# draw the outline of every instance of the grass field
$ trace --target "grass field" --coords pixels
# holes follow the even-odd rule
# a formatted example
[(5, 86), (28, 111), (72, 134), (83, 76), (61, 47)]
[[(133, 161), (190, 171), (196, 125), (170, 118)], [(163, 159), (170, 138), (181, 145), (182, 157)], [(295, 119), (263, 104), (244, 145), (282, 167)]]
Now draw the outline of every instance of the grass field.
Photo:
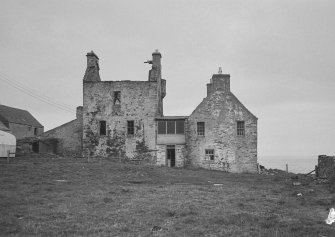
[(284, 175), (233, 174), (215, 171), (155, 167), (143, 165), (124, 164), (108, 160), (97, 160), (88, 162), (82, 159), (64, 158), (23, 157), (13, 159), (9, 165), (5, 160), (0, 160), (0, 236), (314, 236), (335, 236), (335, 225), (326, 225), (323, 220), (328, 216), (329, 208), (335, 206), (335, 193), (329, 184), (317, 184), (309, 179), (300, 179), (302, 186), (293, 186), (291, 178)]

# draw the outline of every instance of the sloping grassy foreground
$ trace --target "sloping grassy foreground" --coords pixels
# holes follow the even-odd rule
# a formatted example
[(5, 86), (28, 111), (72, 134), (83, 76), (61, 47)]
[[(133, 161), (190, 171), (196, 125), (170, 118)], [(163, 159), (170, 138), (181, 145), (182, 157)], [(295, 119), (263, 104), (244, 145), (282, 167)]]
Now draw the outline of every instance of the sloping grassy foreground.
[(326, 184), (316, 184), (307, 180), (301, 180), (302, 186), (293, 186), (290, 178), (283, 176), (270, 176), (251, 174), (233, 174), (215, 171), (164, 168), (140, 165), (124, 164), (106, 160), (87, 162), (83, 159), (47, 158), (26, 158), (14, 158), (9, 165), (2, 159), (0, 163), (0, 236), (7, 236), (335, 236), (335, 224), (330, 226), (323, 223), (329, 212), (327, 209), (335, 205), (335, 195)]

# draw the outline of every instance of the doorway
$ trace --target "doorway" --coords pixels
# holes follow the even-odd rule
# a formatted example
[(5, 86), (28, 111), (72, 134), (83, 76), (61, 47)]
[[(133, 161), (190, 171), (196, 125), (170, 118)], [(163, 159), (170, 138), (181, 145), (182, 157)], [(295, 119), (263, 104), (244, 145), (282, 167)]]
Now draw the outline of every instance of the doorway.
[(175, 145), (167, 145), (167, 166), (170, 167), (175, 167), (176, 160), (175, 157)]
[(36, 141), (32, 143), (32, 151), (36, 153), (39, 153), (39, 143), (40, 142)]

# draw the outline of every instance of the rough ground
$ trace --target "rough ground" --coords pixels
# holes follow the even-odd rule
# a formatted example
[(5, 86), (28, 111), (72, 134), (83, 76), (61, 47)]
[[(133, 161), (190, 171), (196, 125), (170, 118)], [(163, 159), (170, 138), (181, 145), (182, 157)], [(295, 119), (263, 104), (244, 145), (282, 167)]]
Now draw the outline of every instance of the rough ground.
[(314, 236), (334, 236), (335, 224), (327, 226), (324, 222), (331, 207), (335, 207), (335, 189), (329, 184), (316, 184), (312, 179), (299, 177), (300, 186), (292, 186), (293, 179), (280, 172), (276, 175), (234, 174), (215, 171), (167, 168), (142, 165), (124, 164), (109, 160), (95, 160), (88, 162), (83, 159), (48, 157), (23, 157), (13, 159), (9, 165), (5, 159), (0, 160), (0, 236)]

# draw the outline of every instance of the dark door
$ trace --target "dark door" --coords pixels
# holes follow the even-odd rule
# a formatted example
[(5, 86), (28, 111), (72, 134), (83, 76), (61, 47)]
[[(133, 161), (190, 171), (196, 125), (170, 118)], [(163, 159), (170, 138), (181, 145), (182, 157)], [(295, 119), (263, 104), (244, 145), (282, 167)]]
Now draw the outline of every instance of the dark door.
[(38, 153), (39, 151), (39, 142), (37, 141), (38, 142), (33, 142), (32, 147), (33, 152)]
[(175, 148), (167, 148), (167, 159), (170, 160), (170, 167), (175, 167)]

